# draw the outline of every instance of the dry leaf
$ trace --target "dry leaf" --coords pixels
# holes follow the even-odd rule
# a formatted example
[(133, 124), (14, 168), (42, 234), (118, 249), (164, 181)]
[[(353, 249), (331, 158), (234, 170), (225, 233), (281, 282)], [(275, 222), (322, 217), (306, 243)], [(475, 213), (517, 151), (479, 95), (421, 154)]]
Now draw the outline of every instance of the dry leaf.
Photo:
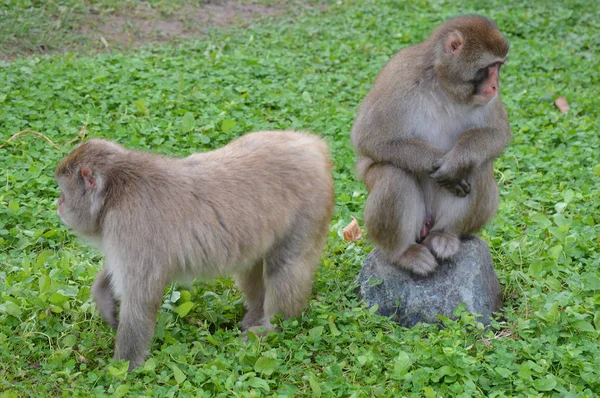
[(88, 361), (87, 358), (83, 357), (82, 355), (78, 355), (77, 357), (77, 361), (79, 361), (81, 363), (86, 363), (87, 365)]
[(561, 96), (562, 97), (558, 97), (555, 101), (555, 104), (556, 106), (562, 114), (565, 114), (570, 108), (566, 98)]
[(362, 237), (362, 233), (360, 229), (359, 225), (355, 217), (351, 216), (352, 219), (351, 223), (346, 226), (343, 230), (343, 234), (344, 240), (349, 241), (356, 241), (361, 239)]

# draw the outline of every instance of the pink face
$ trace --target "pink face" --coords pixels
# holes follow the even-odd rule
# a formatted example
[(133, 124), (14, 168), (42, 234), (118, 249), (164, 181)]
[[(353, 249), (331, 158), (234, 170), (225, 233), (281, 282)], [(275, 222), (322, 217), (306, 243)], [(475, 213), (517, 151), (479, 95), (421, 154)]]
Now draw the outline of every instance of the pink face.
[(502, 58), (490, 65), (482, 69), (483, 78), (477, 87), (476, 93), (474, 97), (476, 101), (484, 105), (493, 99), (497, 95), (499, 88), (499, 76), (500, 68), (506, 58)]

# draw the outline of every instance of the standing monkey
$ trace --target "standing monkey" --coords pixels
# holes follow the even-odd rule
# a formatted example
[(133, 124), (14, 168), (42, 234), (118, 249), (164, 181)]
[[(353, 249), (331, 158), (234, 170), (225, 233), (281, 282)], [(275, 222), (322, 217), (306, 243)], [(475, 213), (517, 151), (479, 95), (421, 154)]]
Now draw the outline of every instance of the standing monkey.
[(461, 237), (474, 233), (495, 215), (498, 204), (498, 187), (494, 178), (492, 163), (512, 139), (507, 114), (499, 95), (499, 71), (508, 54), (509, 44), (492, 21), (479, 15), (455, 17), (440, 25), (425, 42), (404, 49), (396, 54), (383, 69), (360, 107), (351, 135), (352, 142), (358, 153), (356, 167), (358, 176), (366, 183), (369, 194), (363, 214), (370, 236), (383, 250), (391, 263), (419, 275), (435, 272), (439, 260), (451, 258), (458, 252)]
[[(102, 317), (117, 331), (115, 359), (130, 360), (130, 370), (142, 363), (153, 335), (158, 310), (162, 301), (165, 286), (174, 279), (211, 278), (233, 274), (244, 296), (247, 310), (242, 322), (242, 329), (259, 328), (272, 329), (271, 318), (279, 312), (287, 317), (299, 315), (310, 293), (319, 258), (328, 234), (334, 203), (333, 182), (327, 144), (313, 135), (291, 132), (259, 132), (248, 134), (217, 150), (177, 159), (127, 149), (109, 141), (92, 139), (79, 146), (57, 165), (55, 177), (61, 190), (57, 211), (64, 223), (99, 245), (106, 257), (105, 265), (93, 284), (92, 293)], [(119, 317), (116, 301), (120, 300)]]

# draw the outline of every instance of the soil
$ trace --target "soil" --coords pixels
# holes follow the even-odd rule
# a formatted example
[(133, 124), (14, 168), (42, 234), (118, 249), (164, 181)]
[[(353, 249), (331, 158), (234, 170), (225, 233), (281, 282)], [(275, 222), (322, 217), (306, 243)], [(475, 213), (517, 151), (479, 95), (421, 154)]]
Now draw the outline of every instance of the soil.
[(171, 15), (167, 17), (160, 15), (158, 11), (151, 9), (123, 11), (116, 14), (102, 15), (100, 24), (81, 27), (80, 33), (94, 40), (100, 41), (106, 47), (128, 48), (141, 46), (153, 42), (175, 41), (179, 39), (202, 36), (210, 27), (224, 27), (232, 25), (246, 25), (257, 18), (276, 15), (282, 13), (286, 8), (284, 3), (275, 3), (271, 5), (249, 4), (234, 0), (223, 0), (216, 2), (212, 1), (196, 6), (186, 6), (176, 11)]

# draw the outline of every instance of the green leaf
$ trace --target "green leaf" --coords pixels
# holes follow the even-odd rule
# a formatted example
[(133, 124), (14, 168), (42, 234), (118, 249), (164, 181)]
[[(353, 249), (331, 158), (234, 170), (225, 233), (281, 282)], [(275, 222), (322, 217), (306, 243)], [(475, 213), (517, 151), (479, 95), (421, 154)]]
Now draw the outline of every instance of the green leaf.
[(426, 398), (435, 398), (436, 396), (435, 390), (431, 387), (427, 386), (424, 386), (423, 389), (424, 394)]
[(112, 396), (112, 398), (121, 398), (125, 396), (128, 393), (130, 386), (127, 382), (127, 384), (122, 384), (118, 386)]
[(8, 313), (9, 314), (13, 316), (18, 318), (22, 315), (22, 311), (20, 307), (15, 303), (11, 301), (6, 301), (5, 303), (1, 304), (0, 305), (0, 312)]
[(549, 257), (555, 260), (558, 260), (563, 250), (563, 246), (559, 244), (554, 246), (548, 250)]
[(193, 113), (189, 112), (186, 112), (183, 117), (182, 120), (182, 128), (184, 132), (185, 133), (189, 132), (193, 130), (195, 125), (195, 119)]
[(169, 367), (173, 370), (173, 374), (174, 378), (177, 383), (178, 384), (182, 384), (185, 380), (187, 376), (185, 375), (177, 365), (173, 364), (169, 364)]
[(589, 291), (600, 290), (600, 277), (594, 274), (590, 273), (589, 273), (585, 275), (585, 282), (584, 289), (585, 291)]
[(563, 192), (563, 197), (564, 201), (568, 203), (571, 202), (574, 197), (574, 191), (569, 189), (570, 190), (566, 190), (568, 191)]
[(39, 290), (40, 294), (43, 294), (47, 292), (50, 288), (51, 284), (51, 280), (47, 275), (43, 274), (41, 274), (38, 282)]
[(567, 219), (563, 214), (559, 213), (553, 216), (555, 222), (559, 227), (563, 227), (568, 226), (571, 224), (571, 220)]
[(324, 330), (324, 327), (322, 326), (317, 326), (309, 330), (308, 335), (314, 338), (319, 337), (321, 336)]
[(316, 377), (312, 372), (309, 372), (309, 377), (308, 375), (309, 383), (309, 384), (315, 397), (320, 397), (322, 394), (318, 379)]
[(600, 164), (599, 164), (595, 166), (594, 166), (592, 170), (594, 175), (599, 176), (600, 176)]
[(594, 326), (590, 323), (586, 321), (582, 320), (578, 320), (571, 323), (571, 326), (577, 330), (587, 332), (595, 332), (595, 330)]
[(306, 102), (310, 103), (314, 102), (313, 101), (310, 95), (307, 91), (305, 91), (302, 93), (302, 97)]
[(12, 212), (16, 212), (18, 211), (20, 207), (16, 200), (10, 200), (9, 205), (8, 203), (8, 207)]
[(227, 134), (228, 133), (236, 126), (236, 122), (233, 120), (226, 119), (222, 121), (221, 130), (222, 128), (223, 133)]
[(146, 104), (146, 100), (144, 99), (140, 99), (136, 101), (135, 100), (134, 105), (136, 109), (136, 113), (140, 115), (148, 115), (149, 113), (149, 111)]
[(533, 276), (541, 276), (543, 272), (544, 266), (542, 262), (537, 260), (533, 260), (530, 265), (529, 268), (529, 273)]
[(503, 377), (505, 378), (509, 378), (511, 376), (512, 372), (509, 370), (505, 368), (501, 367), (497, 367), (496, 366), (495, 371)]
[(541, 214), (537, 213), (530, 218), (543, 229), (547, 228), (552, 225), (552, 222), (545, 216)]
[(181, 295), (181, 294), (179, 291), (175, 290), (173, 290), (170, 295), (169, 300), (171, 303), (175, 303), (180, 299)]
[(46, 261), (46, 260), (54, 253), (48, 250), (42, 250), (37, 257), (36, 262), (36, 267), (39, 267), (43, 265)]
[(118, 367), (112, 366), (108, 366), (107, 368), (109, 372), (110, 375), (118, 379), (125, 379), (127, 376), (129, 365), (129, 361), (125, 361), (124, 363), (120, 364), (120, 366)]
[(555, 376), (551, 375), (549, 375), (545, 377), (540, 379), (535, 380), (533, 384), (535, 388), (539, 391), (549, 391), (553, 390), (557, 383), (556, 380)]
[(54, 237), (57, 233), (58, 231), (56, 229), (52, 229), (42, 234), (42, 237), (48, 239)]
[(17, 242), (16, 247), (17, 250), (21, 251), (28, 247), (32, 245), (32, 241), (29, 239), (25, 237), (23, 237)]
[(254, 376), (248, 379), (248, 383), (251, 387), (255, 388), (259, 388), (267, 392), (271, 391), (270, 390), (268, 383), (264, 380), (260, 378)]
[(191, 293), (187, 290), (181, 290), (180, 292), (180, 296), (179, 300), (182, 304), (183, 303), (191, 301)]
[(372, 277), (371, 277), (368, 282), (369, 283), (369, 287), (374, 287), (378, 285), (383, 284), (384, 281), (383, 280)]
[(400, 351), (398, 356), (394, 362), (394, 366), (393, 371), (391, 377), (395, 380), (401, 380), (404, 375), (405, 375), (412, 365), (413, 362), (408, 353), (404, 352), (405, 351)]
[(259, 373), (267, 375), (271, 375), (279, 366), (279, 362), (275, 359), (265, 357), (261, 356), (256, 362), (254, 366), (254, 370)]
[(49, 299), (50, 303), (60, 306), (66, 302), (68, 301), (69, 297), (66, 296), (60, 293), (53, 293), (55, 294), (51, 295)]
[[(214, 337), (210, 334), (206, 334), (205, 337), (206, 341), (215, 346), (215, 347), (219, 347), (220, 345), (218, 341), (214, 339)], [(247, 333), (250, 335), (251, 333), (256, 339), (256, 336), (251, 332)]]
[(154, 371), (156, 367), (156, 362), (154, 358), (149, 358), (145, 363), (143, 367), (143, 371), (150, 373), (154, 372)]
[(62, 341), (63, 346), (70, 348), (74, 347), (77, 343), (77, 339), (75, 335), (71, 334), (69, 334), (63, 338)]
[(597, 311), (594, 316), (594, 324), (597, 331), (600, 331), (600, 311)]
[(175, 312), (182, 318), (186, 316), (194, 306), (194, 302), (186, 302), (176, 307)]
[(330, 330), (332, 336), (337, 336), (341, 335), (341, 332), (340, 332), (335, 324), (335, 321), (333, 316), (329, 316), (328, 319), (328, 323)]

